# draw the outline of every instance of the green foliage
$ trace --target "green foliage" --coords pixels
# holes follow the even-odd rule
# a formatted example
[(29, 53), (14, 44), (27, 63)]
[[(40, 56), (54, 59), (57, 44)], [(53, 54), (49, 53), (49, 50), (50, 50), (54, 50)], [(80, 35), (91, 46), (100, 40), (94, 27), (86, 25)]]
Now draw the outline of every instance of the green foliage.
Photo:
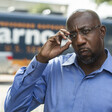
[(112, 4), (112, 0), (92, 0), (95, 1), (97, 5), (101, 5), (99, 4), (106, 2), (111, 5)]
[(108, 2), (111, 6), (112, 4), (112, 0), (111, 0)]

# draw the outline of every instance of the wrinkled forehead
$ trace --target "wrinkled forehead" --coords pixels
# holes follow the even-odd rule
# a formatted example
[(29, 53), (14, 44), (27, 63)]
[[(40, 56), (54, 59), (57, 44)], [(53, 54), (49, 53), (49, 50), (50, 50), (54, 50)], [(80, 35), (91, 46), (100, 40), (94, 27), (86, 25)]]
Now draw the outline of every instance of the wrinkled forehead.
[(93, 26), (97, 24), (97, 20), (89, 13), (78, 13), (80, 12), (74, 14), (68, 19), (67, 24), (67, 29), (70, 30), (77, 28), (79, 29), (83, 27), (89, 26)]

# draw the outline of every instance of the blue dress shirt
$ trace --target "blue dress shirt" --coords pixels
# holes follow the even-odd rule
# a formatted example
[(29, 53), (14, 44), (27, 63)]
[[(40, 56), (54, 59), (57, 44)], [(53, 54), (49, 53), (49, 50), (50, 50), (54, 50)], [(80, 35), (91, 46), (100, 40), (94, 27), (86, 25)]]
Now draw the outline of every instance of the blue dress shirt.
[(48, 62), (50, 63), (45, 64), (38, 62), (35, 57), (33, 59), (29, 65), (27, 66), (29, 67), (23, 67), (18, 71), (16, 75), (12, 86), (8, 91), (5, 102), (5, 112), (29, 112), (38, 106), (44, 103), (44, 112), (112, 112), (112, 57), (109, 52), (108, 50), (107, 53), (107, 58), (101, 67), (101, 68), (93, 72), (88, 75), (85, 75), (84, 71), (78, 66), (75, 54), (74, 53), (65, 55), (66, 56), (60, 56), (53, 59)]

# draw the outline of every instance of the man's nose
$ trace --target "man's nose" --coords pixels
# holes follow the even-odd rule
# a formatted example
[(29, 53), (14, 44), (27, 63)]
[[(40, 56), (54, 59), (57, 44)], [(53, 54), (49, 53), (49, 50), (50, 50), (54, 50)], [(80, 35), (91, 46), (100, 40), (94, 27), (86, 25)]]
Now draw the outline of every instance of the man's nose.
[(78, 32), (77, 35), (77, 40), (76, 41), (78, 46), (80, 46), (84, 44), (86, 44), (86, 38), (85, 38), (83, 34), (82, 36), (82, 34)]

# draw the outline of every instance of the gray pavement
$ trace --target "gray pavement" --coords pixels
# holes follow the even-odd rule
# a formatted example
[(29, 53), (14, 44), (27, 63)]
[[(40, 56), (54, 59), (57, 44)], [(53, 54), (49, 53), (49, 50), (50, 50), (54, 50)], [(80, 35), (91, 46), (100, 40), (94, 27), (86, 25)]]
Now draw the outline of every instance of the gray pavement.
[[(6, 95), (6, 94), (14, 79), (14, 75), (4, 74), (0, 74), (0, 112), (4, 112), (4, 103)], [(31, 112), (43, 112), (43, 106), (45, 105), (42, 105), (40, 106)]]

